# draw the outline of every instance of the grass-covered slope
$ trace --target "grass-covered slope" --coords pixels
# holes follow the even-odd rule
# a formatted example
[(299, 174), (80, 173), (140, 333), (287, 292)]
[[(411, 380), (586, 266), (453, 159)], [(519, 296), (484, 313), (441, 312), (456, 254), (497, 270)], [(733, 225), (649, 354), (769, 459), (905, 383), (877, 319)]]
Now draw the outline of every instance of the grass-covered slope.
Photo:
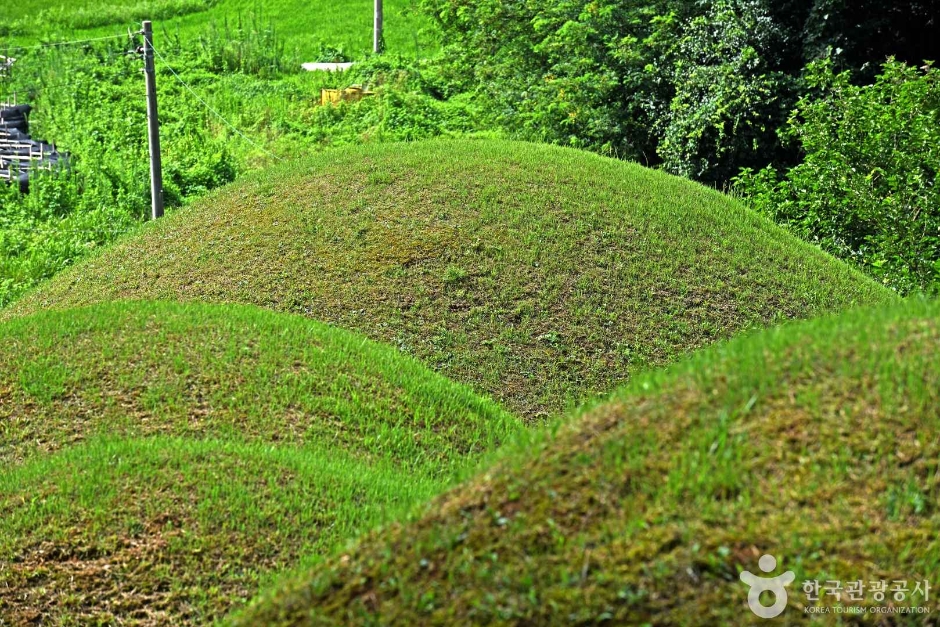
[(78, 309), (42, 313), (0, 324), (0, 599), (0, 622), (58, 624), (203, 624), (250, 597), (273, 572), (326, 555), (337, 541), (344, 540), (442, 491), (461, 468), (521, 430), (521, 423), (491, 402), (433, 372), (397, 350), (311, 320), (242, 305), (184, 304), (135, 302), (102, 304)]
[(205, 624), (250, 598), (277, 571), (329, 553), (335, 543), (357, 535), (441, 491), (443, 482), (414, 472), (403, 482), (401, 468), (383, 462), (366, 464), (333, 447), (278, 446), (157, 436), (145, 439), (94, 438), (75, 447), (11, 468), (5, 465), (0, 482), (0, 624)]
[[(372, 50), (373, 4), (370, 0), (346, 0), (339, 2), (316, 0), (266, 0), (262, 3), (251, 0), (22, 0), (6, 7), (0, 18), (0, 35), (18, 45), (43, 41), (58, 41), (124, 33), (127, 27), (140, 27), (140, 20), (153, 19), (158, 40), (164, 40), (165, 34), (191, 41), (201, 37), (225, 36), (247, 23), (256, 22), (277, 32), (279, 46), (299, 53), (298, 61), (316, 61), (332, 50), (340, 52), (350, 59), (358, 59)], [(411, 10), (407, 0), (385, 0), (384, 13), (386, 51), (407, 56), (422, 56), (434, 51), (436, 45), (431, 34), (431, 24), (417, 11)]]
[(36, 453), (56, 450), (94, 434), (141, 436), (159, 434), (188, 437), (227, 437), (271, 443), (328, 444), (367, 461), (382, 459), (427, 473), (446, 474), (467, 457), (492, 448), (519, 429), (519, 423), (494, 403), (434, 373), (407, 355), (354, 334), (299, 317), (275, 313), (248, 306), (135, 302), (103, 304), (75, 310), (47, 312), (2, 323), (0, 333), (0, 464), (17, 462)]
[[(792, 569), (796, 577), (782, 622), (803, 622), (803, 580), (871, 580), (936, 581), (940, 575), (940, 465), (940, 303), (912, 302), (902, 307), (855, 312), (842, 317), (788, 325), (721, 345), (663, 373), (640, 377), (621, 393), (525, 447), (513, 448), (489, 471), (432, 503), (423, 517), (370, 534), (329, 563), (268, 594), (239, 619), (241, 624), (450, 624), (465, 623), (556, 624), (741, 624), (759, 620), (746, 609), (747, 588), (738, 578), (744, 569), (759, 574), (758, 557), (768, 552), (779, 560), (774, 575)], [(919, 594), (895, 604), (937, 606), (933, 589), (928, 602)], [(823, 593), (824, 606), (837, 604)]]
[(410, 352), (451, 378), (474, 385), (528, 418), (559, 410), (568, 403), (614, 388), (639, 368), (665, 363), (685, 352), (750, 327), (894, 298), (885, 290), (845, 265), (792, 237), (725, 196), (693, 183), (634, 165), (570, 149), (498, 141), (435, 141), (346, 149), (295, 162), (231, 186), (167, 218), (59, 276), (6, 312), (6, 316), (120, 298), (243, 302), (306, 315), (357, 330)]

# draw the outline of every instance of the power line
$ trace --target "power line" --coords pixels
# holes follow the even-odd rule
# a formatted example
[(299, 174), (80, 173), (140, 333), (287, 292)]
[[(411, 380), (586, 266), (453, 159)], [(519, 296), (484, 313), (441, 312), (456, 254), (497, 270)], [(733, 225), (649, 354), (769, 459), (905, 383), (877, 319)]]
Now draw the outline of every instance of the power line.
[(205, 107), (232, 130), (240, 136), (252, 146), (271, 157), (279, 161), (284, 161), (282, 158), (274, 154), (257, 144), (225, 118), (194, 91), (177, 73), (169, 64), (165, 58), (152, 44), (151, 48), (160, 60), (164, 67), (168, 69), (182, 86), (187, 90)]
[(31, 50), (71, 45), (77, 45), (121, 38), (126, 40), (127, 34), (123, 34), (82, 40), (77, 40), (34, 45), (35, 46), (0, 46), (0, 49), (5, 51), (18, 50)]
[[(44, 91), (49, 91), (60, 88), (69, 87), (75, 88), (79, 83), (74, 80), (69, 80), (50, 84), (44, 83), (34, 83), (23, 86), (7, 87), (5, 91), (0, 91), (0, 100), (18, 94), (27, 95), (33, 92)], [(136, 74), (132, 69), (124, 73), (114, 75), (114, 78), (127, 78)]]
[[(21, 77), (29, 75), (25, 71), (18, 69), (14, 75), (4, 77), (7, 81), (0, 80), (0, 99), (20, 93), (25, 94), (41, 90), (50, 90), (62, 87), (76, 86), (74, 78), (67, 81), (52, 83), (34, 82), (26, 84), (20, 83)], [(99, 61), (109, 61), (119, 57), (126, 57), (128, 53), (112, 51), (102, 57)], [(133, 72), (127, 71), (113, 75), (114, 78), (125, 78), (131, 76)], [(37, 81), (42, 81), (43, 77), (41, 76), (33, 76), (32, 80)]]

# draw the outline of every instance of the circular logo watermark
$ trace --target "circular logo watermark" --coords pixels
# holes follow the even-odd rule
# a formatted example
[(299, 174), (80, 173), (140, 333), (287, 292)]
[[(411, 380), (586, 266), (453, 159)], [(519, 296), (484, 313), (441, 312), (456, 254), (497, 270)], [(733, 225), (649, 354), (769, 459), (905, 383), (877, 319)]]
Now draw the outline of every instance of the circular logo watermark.
[[(762, 618), (769, 619), (779, 616), (787, 608), (788, 598), (786, 586), (793, 582), (795, 578), (793, 571), (787, 571), (780, 575), (773, 577), (765, 577), (753, 574), (749, 571), (743, 571), (740, 575), (741, 581), (750, 586), (747, 599), (749, 608), (754, 614)], [(759, 569), (765, 573), (771, 573), (777, 566), (777, 560), (773, 555), (765, 554), (758, 561)], [(760, 598), (765, 590), (773, 595), (775, 601), (769, 606), (763, 605)]]

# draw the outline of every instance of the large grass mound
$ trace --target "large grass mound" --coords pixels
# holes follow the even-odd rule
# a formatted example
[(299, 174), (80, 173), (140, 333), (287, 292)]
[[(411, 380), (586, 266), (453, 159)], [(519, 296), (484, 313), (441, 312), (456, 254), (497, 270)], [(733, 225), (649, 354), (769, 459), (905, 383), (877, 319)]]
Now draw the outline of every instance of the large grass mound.
[[(867, 605), (937, 607), (934, 592), (914, 594), (915, 582), (940, 578), (940, 464), (940, 304), (908, 303), (902, 308), (875, 310), (779, 328), (721, 346), (663, 374), (640, 377), (627, 389), (550, 434), (535, 437), (527, 447), (513, 448), (488, 472), (432, 503), (424, 517), (370, 534), (336, 559), (266, 596), (240, 619), (242, 624), (453, 624), (466, 622), (532, 624), (736, 624), (759, 620), (746, 609), (747, 588), (738, 578), (744, 569), (763, 576), (757, 558), (768, 552), (778, 559), (775, 575), (794, 570), (785, 622), (802, 622), (807, 601), (803, 580), (865, 581)], [(878, 601), (868, 587), (871, 580), (906, 581), (905, 600)], [(839, 604), (823, 590), (821, 606)]]
[(14, 307), (7, 315), (121, 298), (234, 301), (309, 315), (399, 346), (455, 380), (471, 384), (528, 418), (551, 412), (624, 382), (637, 369), (667, 362), (680, 354), (749, 327), (893, 298), (889, 293), (849, 267), (789, 235), (727, 197), (689, 181), (581, 151), (521, 143), (488, 141), (436, 141), (427, 143), (382, 145), (336, 151), (287, 165), (233, 185), (153, 225), (57, 277)]
[(432, 372), (412, 358), (352, 333), (299, 317), (279, 314), (248, 306), (138, 302), (106, 304), (73, 310), (47, 312), (0, 324), (0, 465), (22, 460), (38, 452), (49, 452), (95, 434), (134, 436), (159, 434), (189, 437), (227, 437), (277, 443), (329, 445), (367, 461), (384, 460), (431, 474), (448, 474), (468, 457), (493, 448), (520, 428), (518, 422), (492, 402)]
[(468, 463), (521, 430), (521, 423), (488, 400), (444, 378), (391, 347), (303, 318), (242, 305), (182, 304), (136, 302), (103, 304), (72, 310), (46, 312), (0, 324), (0, 598), (0, 623), (85, 624), (204, 624), (253, 595), (271, 573), (327, 555), (336, 542), (350, 538), (445, 489)]
[(336, 542), (353, 537), (441, 491), (442, 482), (413, 472), (403, 481), (401, 468), (381, 462), (365, 465), (342, 451), (326, 447), (278, 446), (156, 436), (148, 439), (96, 439), (0, 473), (0, 618), (16, 624), (206, 624), (252, 596), (276, 571), (329, 553)]

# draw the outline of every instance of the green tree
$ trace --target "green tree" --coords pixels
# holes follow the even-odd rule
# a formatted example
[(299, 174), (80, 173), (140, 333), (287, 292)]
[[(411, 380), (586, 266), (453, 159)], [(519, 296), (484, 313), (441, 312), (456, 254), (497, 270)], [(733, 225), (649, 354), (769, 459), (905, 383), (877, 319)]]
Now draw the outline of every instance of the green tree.
[(675, 20), (658, 20), (663, 30), (656, 39), (657, 61), (648, 69), (672, 90), (671, 99), (652, 99), (651, 103), (660, 107), (651, 113), (659, 139), (658, 152), (666, 169), (680, 175), (714, 183), (726, 182), (743, 166), (762, 166), (774, 160), (781, 148), (775, 131), (785, 120), (797, 97), (798, 80), (779, 69), (781, 58), (774, 52), (784, 48), (784, 36), (760, 0), (716, 0), (706, 14), (692, 18), (677, 27)]
[(802, 163), (784, 172), (769, 168), (757, 172), (746, 170), (735, 184), (753, 207), (839, 256), (853, 261), (882, 281), (903, 293), (915, 291), (940, 292), (940, 188), (936, 185), (940, 163), (940, 72), (928, 64), (920, 69), (891, 59), (871, 86), (854, 86), (850, 72), (834, 73), (832, 61), (826, 60), (811, 64), (808, 75), (810, 86), (822, 94), (802, 97), (782, 135), (799, 145), (806, 155)]
[(645, 68), (651, 61), (652, 49), (643, 43), (653, 34), (655, 16), (674, 10), (682, 16), (687, 3), (668, 0), (422, 0), (422, 7), (438, 21), (445, 42), (444, 57), (450, 78), (485, 102), (493, 120), (508, 133), (523, 138), (575, 146), (643, 161), (655, 161), (655, 142), (652, 136), (649, 101), (660, 91)]

